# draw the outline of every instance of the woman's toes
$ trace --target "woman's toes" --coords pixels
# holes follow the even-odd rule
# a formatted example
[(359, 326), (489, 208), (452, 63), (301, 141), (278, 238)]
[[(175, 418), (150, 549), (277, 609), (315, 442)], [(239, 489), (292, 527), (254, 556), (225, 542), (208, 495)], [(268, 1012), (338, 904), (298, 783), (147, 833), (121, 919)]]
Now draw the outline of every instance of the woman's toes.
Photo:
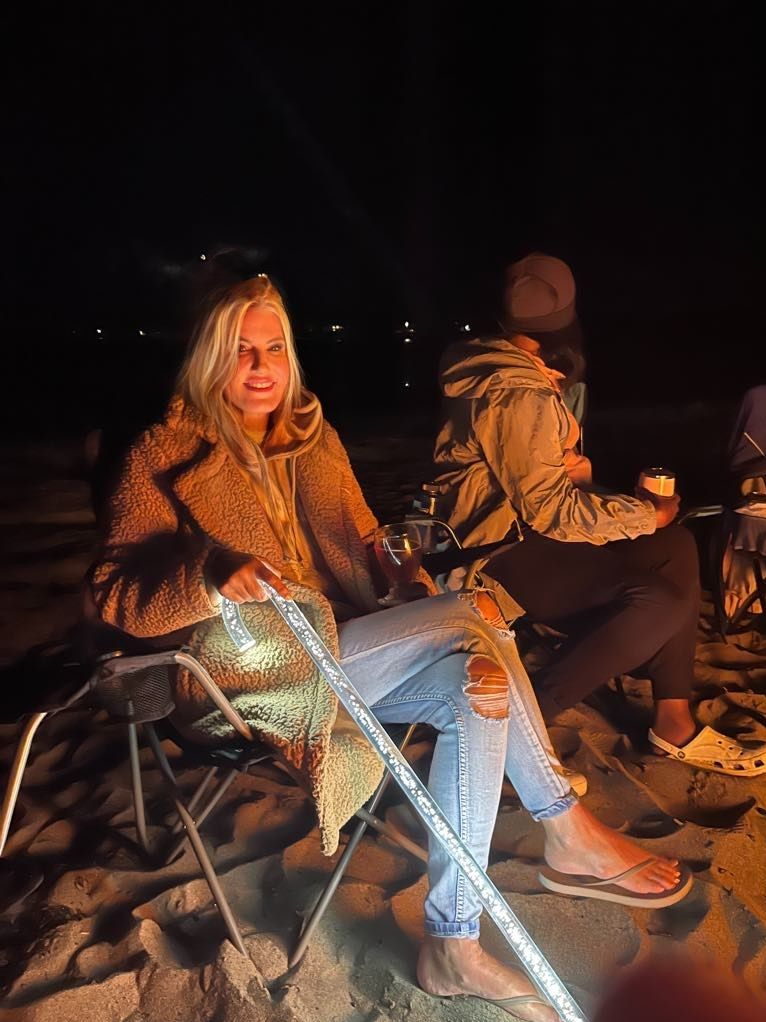
[(671, 888), (677, 885), (681, 875), (673, 871), (663, 870), (654, 870), (649, 875), (652, 880), (663, 888)]

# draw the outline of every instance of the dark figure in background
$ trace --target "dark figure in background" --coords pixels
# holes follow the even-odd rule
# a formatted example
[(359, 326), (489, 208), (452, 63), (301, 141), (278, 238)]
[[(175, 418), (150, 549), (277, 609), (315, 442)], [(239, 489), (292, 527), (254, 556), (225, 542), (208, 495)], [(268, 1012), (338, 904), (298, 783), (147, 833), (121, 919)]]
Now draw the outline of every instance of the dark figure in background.
[(705, 727), (699, 734), (690, 709), (699, 596), (698, 556), (692, 535), (673, 523), (679, 508), (679, 496), (666, 498), (638, 489), (634, 495), (605, 493), (592, 487), (590, 462), (578, 451), (579, 429), (562, 396), (563, 372), (582, 367), (573, 275), (562, 260), (535, 253), (508, 268), (505, 295), (506, 335), (471, 340), (450, 346), (443, 356), (439, 375), (447, 413), (434, 450), (443, 512), (466, 546), (501, 540), (520, 524), (525, 540), (490, 560), (483, 570), (532, 620), (559, 628), (570, 636), (557, 660), (535, 679), (541, 707), (548, 720), (575, 704), (612, 677), (643, 666), (653, 683), (656, 716), (648, 739), (663, 752), (698, 768), (750, 775), (766, 771), (765, 749), (752, 750)]
[(762, 622), (766, 617), (766, 609), (761, 598), (751, 602), (759, 585), (762, 594), (766, 575), (766, 384), (750, 388), (743, 397), (729, 443), (727, 454), (727, 474), (730, 486), (729, 538), (724, 553), (722, 569), (724, 582), (723, 600), (725, 616), (730, 621), (744, 612), (760, 615)]

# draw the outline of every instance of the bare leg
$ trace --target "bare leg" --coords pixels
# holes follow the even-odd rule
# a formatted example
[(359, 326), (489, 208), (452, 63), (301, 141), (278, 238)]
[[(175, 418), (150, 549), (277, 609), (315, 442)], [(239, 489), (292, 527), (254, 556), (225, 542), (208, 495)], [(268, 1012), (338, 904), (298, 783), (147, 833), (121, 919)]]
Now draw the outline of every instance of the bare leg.
[(655, 705), (655, 721), (653, 727), (654, 732), (661, 738), (677, 746), (683, 746), (693, 738), (697, 730), (687, 699), (680, 698), (676, 699), (657, 699)]
[[(545, 857), (549, 866), (562, 873), (583, 874), (607, 879), (653, 857), (637, 844), (602, 824), (580, 803), (563, 814), (541, 821), (545, 831)], [(636, 875), (619, 884), (627, 890), (636, 893), (660, 893), (676, 886), (680, 877), (677, 860), (660, 858), (655, 858), (651, 865)]]

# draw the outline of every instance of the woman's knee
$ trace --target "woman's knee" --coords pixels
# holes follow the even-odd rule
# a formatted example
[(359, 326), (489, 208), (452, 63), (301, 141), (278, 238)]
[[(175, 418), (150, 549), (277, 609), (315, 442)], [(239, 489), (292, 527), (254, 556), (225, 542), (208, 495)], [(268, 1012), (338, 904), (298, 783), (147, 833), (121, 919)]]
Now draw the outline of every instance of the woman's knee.
[(459, 613), (463, 620), (462, 624), (470, 633), (482, 635), (493, 635), (499, 631), (506, 631), (507, 623), (492, 592), (487, 589), (478, 588), (459, 592), (454, 595), (455, 602), (460, 609)]
[(654, 568), (670, 579), (681, 589), (694, 591), (699, 585), (699, 558), (696, 540), (690, 530), (680, 525), (672, 524), (652, 534), (651, 540), (655, 549)]
[(644, 621), (644, 626), (664, 635), (672, 635), (688, 619), (690, 602), (694, 595), (690, 588), (685, 588), (659, 574), (649, 574), (640, 579), (635, 578), (625, 586), (624, 595), (627, 603), (641, 610)]
[(672, 525), (675, 540), (676, 559), (681, 569), (690, 582), (696, 584), (699, 578), (699, 557), (696, 539), (690, 530), (680, 525)]
[(467, 698), (471, 712), (482, 718), (500, 720), (508, 719), (509, 713), (509, 678), (503, 666), (494, 657), (481, 653), (475, 653), (468, 656), (465, 667), (465, 676), (463, 690)]

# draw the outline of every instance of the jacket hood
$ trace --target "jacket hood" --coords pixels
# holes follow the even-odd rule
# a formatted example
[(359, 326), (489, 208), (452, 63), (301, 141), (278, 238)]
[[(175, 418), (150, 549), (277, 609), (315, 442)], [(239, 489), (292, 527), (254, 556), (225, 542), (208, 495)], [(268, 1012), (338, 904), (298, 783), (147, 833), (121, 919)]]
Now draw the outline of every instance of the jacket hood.
[(555, 386), (552, 378), (564, 376), (544, 366), (541, 359), (521, 349), (506, 338), (499, 337), (489, 339), (477, 338), (454, 344), (447, 348), (441, 359), (439, 375), (441, 388), (444, 395), (450, 398), (478, 398), (485, 394), (490, 387), (501, 380), (515, 386), (521, 385), (543, 389), (549, 389)]
[[(319, 398), (303, 387), (298, 406), (291, 421), (277, 423), (270, 431), (262, 447), (263, 454), (266, 460), (284, 460), (304, 453), (311, 449), (321, 436), (323, 423), (323, 415)], [(170, 404), (166, 418), (167, 425), (179, 431), (200, 435), (213, 443), (219, 438), (214, 424), (207, 421), (196, 408), (189, 404), (180, 396), (176, 396)]]
[(291, 421), (277, 423), (270, 431), (263, 445), (263, 453), (266, 460), (280, 460), (290, 458), (304, 453), (312, 448), (321, 435), (323, 420), (322, 409), (318, 397), (303, 387), (300, 401)]

